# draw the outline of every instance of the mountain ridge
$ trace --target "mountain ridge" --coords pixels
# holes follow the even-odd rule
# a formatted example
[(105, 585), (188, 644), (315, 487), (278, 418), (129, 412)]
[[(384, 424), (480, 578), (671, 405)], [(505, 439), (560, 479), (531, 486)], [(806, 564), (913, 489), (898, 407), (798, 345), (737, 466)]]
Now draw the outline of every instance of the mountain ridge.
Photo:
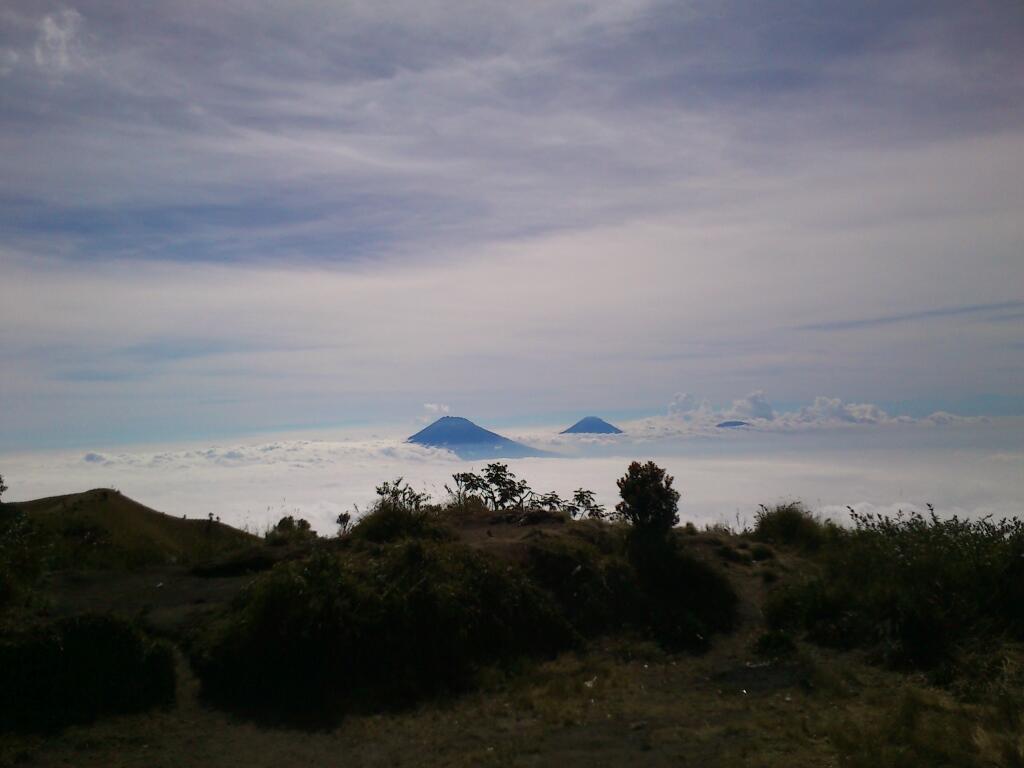
[(561, 434), (622, 434), (623, 430), (596, 416), (586, 416), (568, 428), (562, 431)]
[(523, 444), (481, 427), (468, 419), (456, 416), (443, 416), (408, 438), (406, 442), (425, 446), (444, 448), (452, 451), (461, 458), (475, 459), (492, 458), (521, 458), (546, 456), (551, 454)]

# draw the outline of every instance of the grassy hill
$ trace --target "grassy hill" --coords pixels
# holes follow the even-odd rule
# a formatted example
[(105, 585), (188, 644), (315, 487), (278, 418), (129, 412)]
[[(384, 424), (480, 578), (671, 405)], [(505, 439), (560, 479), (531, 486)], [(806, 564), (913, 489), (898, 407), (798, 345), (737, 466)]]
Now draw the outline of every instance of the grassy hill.
[(244, 547), (258, 541), (257, 537), (216, 521), (179, 518), (153, 510), (114, 490), (96, 489), (86, 492), (4, 504), (0, 509), (0, 523), (10, 525), (17, 522), (26, 527), (31, 549), (43, 559), (48, 569), (122, 569), (161, 564), (192, 563)]
[[(102, 680), (139, 680), (139, 670), (154, 670), (151, 701), (166, 701), (167, 641), (172, 642), (177, 696), (163, 707), (113, 699), (96, 722), (78, 720), (56, 732), (0, 734), (0, 763), (43, 765), (439, 765), (861, 766), (874, 768), (1024, 766), (1024, 628), (1019, 610), (1024, 524), (864, 517), (847, 529), (824, 523), (796, 504), (763, 509), (752, 529), (677, 527), (654, 549), (635, 550), (634, 529), (620, 521), (586, 519), (534, 507), (494, 509), (473, 495), (435, 506), (386, 498), (342, 537), (257, 538), (215, 524), (169, 518), (107, 490), (10, 506), (53, 542), (83, 537), (102, 524), (93, 558), (118, 553), (107, 570), (51, 574), (40, 589), (44, 616), (65, 622), (47, 635), (46, 653), (62, 653), (77, 635), (85, 660), (96, 642), (134, 650), (134, 669), (109, 652)], [(33, 644), (0, 637), (0, 654), (7, 644), (46, 670)], [(124, 624), (72, 624), (83, 615), (108, 614)]]

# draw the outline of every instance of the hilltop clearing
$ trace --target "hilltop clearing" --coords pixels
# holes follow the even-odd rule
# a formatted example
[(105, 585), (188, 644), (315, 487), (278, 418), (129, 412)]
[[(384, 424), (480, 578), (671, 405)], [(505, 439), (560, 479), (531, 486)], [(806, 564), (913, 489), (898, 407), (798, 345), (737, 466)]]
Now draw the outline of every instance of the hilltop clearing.
[(258, 537), (210, 519), (187, 519), (155, 511), (111, 489), (95, 489), (90, 491), (23, 502), (6, 503), (0, 506), (0, 519), (10, 525), (21, 516), (32, 531), (32, 544), (46, 560), (47, 569), (121, 569), (148, 566), (193, 563), (258, 542)]
[[(147, 700), (110, 700), (92, 715), (78, 707), (56, 728), (0, 734), (0, 763), (95, 766), (505, 765), (876, 766), (1013, 766), (1022, 764), (1022, 661), (1010, 591), (985, 592), (1017, 566), (1020, 526), (954, 523), (912, 518), (838, 530), (793, 504), (762, 510), (751, 530), (662, 528), (676, 508), (670, 481), (654, 465), (634, 466), (620, 484), (627, 509), (611, 522), (598, 506), (586, 514), (529, 503), (510, 504), (460, 485), (450, 501), (438, 506), (400, 482), (378, 487), (379, 502), (362, 521), (339, 520), (341, 536), (323, 540), (287, 517), (263, 540), (237, 533), (239, 543), (204, 559), (121, 568), (44, 573), (29, 598), (6, 610), (27, 625), (107, 613), (119, 624), (84, 624), (101, 648), (109, 636), (128, 649), (136, 667), (123, 668), (117, 656), (104, 656), (111, 680), (140, 666), (152, 681)], [(0, 650), (42, 648), (31, 633), (7, 631)], [(108, 494), (92, 500), (147, 519), (153, 512)], [(169, 659), (177, 682), (173, 702), (165, 696)], [(78, 637), (82, 628), (64, 623), (61, 636)], [(853, 555), (864, 567), (845, 578)], [(941, 604), (930, 591), (934, 583), (947, 596)]]

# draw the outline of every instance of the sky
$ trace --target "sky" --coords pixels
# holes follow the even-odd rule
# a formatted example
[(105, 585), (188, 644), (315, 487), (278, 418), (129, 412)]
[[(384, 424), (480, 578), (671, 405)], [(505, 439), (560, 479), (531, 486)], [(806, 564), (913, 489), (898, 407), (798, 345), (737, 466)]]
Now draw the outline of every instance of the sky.
[(57, 459), (119, 446), (202, 445), (328, 428), (341, 441), (368, 430), (400, 437), (443, 408), (494, 429), (539, 431), (592, 413), (643, 425), (696, 412), (747, 414), (774, 437), (854, 423), (878, 436), (944, 427), (943, 451), (993, 435), (991, 456), (1022, 449), (999, 429), (1024, 415), (1024, 9), (1020, 2), (597, 2), (317, 1), (244, 3), (6, 0), (0, 13), (0, 458), (52, 452), (25, 477), (62, 466)]

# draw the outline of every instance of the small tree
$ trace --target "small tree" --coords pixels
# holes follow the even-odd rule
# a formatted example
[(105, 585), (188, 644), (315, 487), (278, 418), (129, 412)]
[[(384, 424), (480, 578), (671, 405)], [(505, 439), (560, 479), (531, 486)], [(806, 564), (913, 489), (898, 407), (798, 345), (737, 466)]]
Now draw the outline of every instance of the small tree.
[(339, 529), (338, 534), (339, 537), (346, 535), (352, 529), (352, 514), (347, 512), (341, 512), (336, 519), (336, 523)]
[(454, 489), (450, 486), (446, 484), (445, 489), (452, 498), (455, 505), (459, 508), (464, 508), (469, 498), (479, 493), (483, 486), (482, 478), (471, 472), (454, 473), (452, 477), (454, 485)]
[(398, 477), (395, 481), (391, 482), (386, 481), (375, 488), (381, 504), (419, 514), (430, 499), (430, 495), (424, 492), (416, 492), (402, 477)]
[(517, 479), (516, 475), (508, 469), (508, 465), (498, 462), (494, 462), (485, 466), (483, 470), (483, 486), (480, 490), (495, 511), (503, 510), (509, 507), (524, 509), (532, 499), (534, 493), (525, 480)]
[(316, 534), (307, 520), (289, 515), (281, 518), (273, 528), (265, 534), (265, 539), (272, 544), (284, 544), (293, 543), (315, 538)]
[(595, 495), (592, 491), (582, 488), (578, 488), (574, 493), (572, 507), (578, 510), (579, 516), (599, 520), (605, 518), (605, 510), (603, 505), (597, 504), (595, 500)]
[(8, 488), (8, 486), (4, 483), (2, 475), (0, 475), (0, 497)]
[(552, 491), (547, 493), (539, 495), (536, 499), (536, 505), (540, 508), (550, 512), (557, 512), (567, 508), (566, 504), (557, 492)]
[(678, 502), (680, 495), (672, 486), (674, 479), (652, 461), (642, 465), (638, 462), (632, 462), (624, 476), (617, 481), (622, 501), (616, 505), (614, 517), (630, 524), (637, 533), (645, 537), (660, 538), (667, 536), (672, 527), (678, 523)]

